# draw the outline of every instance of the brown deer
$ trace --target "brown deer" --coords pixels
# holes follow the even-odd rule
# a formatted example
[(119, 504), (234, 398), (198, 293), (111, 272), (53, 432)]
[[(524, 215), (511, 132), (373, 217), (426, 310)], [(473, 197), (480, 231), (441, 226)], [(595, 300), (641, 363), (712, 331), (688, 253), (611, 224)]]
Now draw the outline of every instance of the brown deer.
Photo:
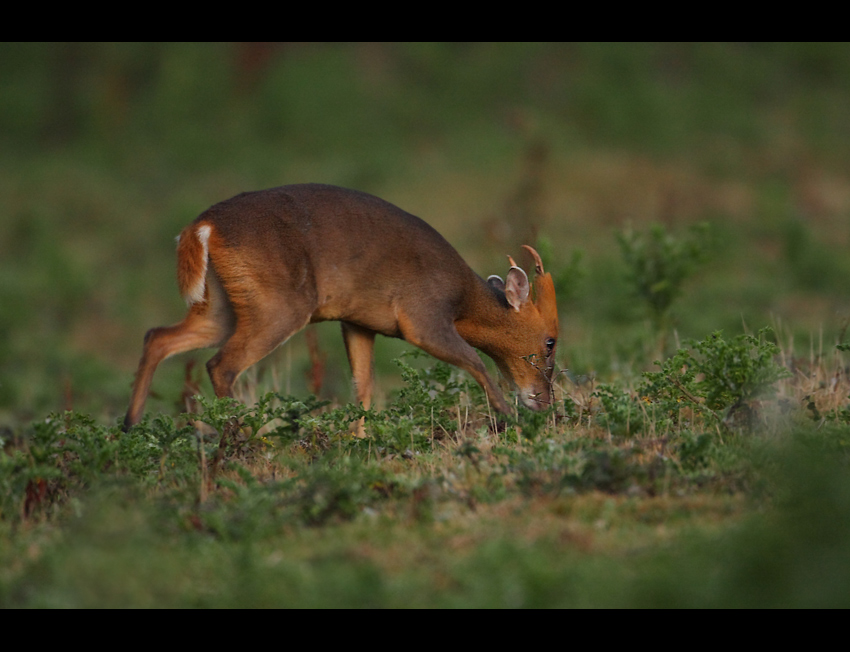
[[(244, 193), (210, 207), (180, 233), (177, 248), (178, 287), (190, 308), (183, 322), (147, 331), (123, 429), (140, 422), (154, 370), (162, 360), (178, 353), (205, 347), (221, 347), (206, 365), (217, 397), (232, 396), (236, 377), (309, 323), (330, 320), (340, 321), (359, 403), (369, 409), (373, 388), (373, 349), (375, 334), (401, 338), (441, 360), (467, 371), (482, 386), (492, 406), (505, 415), (511, 410), (474, 349), (491, 356), (502, 373), (513, 383), (523, 404), (537, 411), (553, 402), (552, 382), (559, 323), (553, 282), (535, 249), (524, 245), (535, 260), (534, 300), (526, 273), (509, 257), (511, 267), (504, 282), (496, 275), (484, 282), (437, 231), (420, 219), (373, 195), (327, 185), (305, 184)], [(363, 436), (362, 419), (356, 431)]]

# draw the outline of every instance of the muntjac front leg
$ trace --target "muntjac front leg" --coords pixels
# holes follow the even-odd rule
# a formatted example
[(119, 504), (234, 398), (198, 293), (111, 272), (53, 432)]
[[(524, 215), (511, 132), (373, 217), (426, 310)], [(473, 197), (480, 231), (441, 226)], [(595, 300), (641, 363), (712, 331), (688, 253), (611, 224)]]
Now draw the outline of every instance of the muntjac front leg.
[[(351, 366), (357, 401), (367, 410), (370, 406), (374, 383), (374, 373), (373, 356), (375, 332), (347, 322), (342, 322), (342, 332), (348, 358)], [(355, 427), (355, 436), (362, 438), (366, 436), (364, 426), (365, 418), (360, 418)]]
[(405, 319), (401, 316), (399, 322), (405, 340), (440, 360), (455, 366), (469, 373), (484, 390), (491, 405), (502, 414), (508, 415), (512, 413), (500, 390), (487, 372), (484, 364), (475, 349), (459, 335), (453, 323), (443, 324), (431, 324), (429, 329), (427, 321), (423, 320), (424, 327), (419, 327), (416, 320)]

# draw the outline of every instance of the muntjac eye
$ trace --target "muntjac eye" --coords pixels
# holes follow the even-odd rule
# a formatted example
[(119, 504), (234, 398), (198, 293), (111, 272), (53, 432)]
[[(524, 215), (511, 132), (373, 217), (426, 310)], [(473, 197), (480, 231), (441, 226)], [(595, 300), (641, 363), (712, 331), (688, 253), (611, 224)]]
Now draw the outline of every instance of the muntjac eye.
[(554, 348), (556, 343), (555, 339), (551, 338), (550, 338), (546, 340), (547, 354), (551, 354)]

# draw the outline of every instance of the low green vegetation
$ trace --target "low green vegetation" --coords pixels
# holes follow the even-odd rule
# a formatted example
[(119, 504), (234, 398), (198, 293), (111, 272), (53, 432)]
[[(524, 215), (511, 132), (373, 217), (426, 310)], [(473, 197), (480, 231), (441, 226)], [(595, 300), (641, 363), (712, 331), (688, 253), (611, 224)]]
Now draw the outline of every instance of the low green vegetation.
[[(832, 607), (850, 604), (850, 553), (844, 544), (850, 534), (850, 421), (847, 417), (848, 383), (812, 390), (808, 374), (790, 375), (765, 333), (726, 340), (718, 333), (677, 352), (633, 391), (600, 383), (589, 394), (564, 383), (558, 404), (544, 413), (521, 412), (507, 422), (491, 413), (478, 386), (443, 364), (417, 369), (400, 360), (405, 383), (385, 410), (367, 411), (267, 392), (255, 405), (199, 399), (199, 413), (148, 418), (126, 434), (75, 412), (52, 415), (5, 439), (0, 464), (0, 602), (3, 606), (366, 607), (693, 607)], [(350, 435), (352, 422), (365, 415), (368, 439)]]

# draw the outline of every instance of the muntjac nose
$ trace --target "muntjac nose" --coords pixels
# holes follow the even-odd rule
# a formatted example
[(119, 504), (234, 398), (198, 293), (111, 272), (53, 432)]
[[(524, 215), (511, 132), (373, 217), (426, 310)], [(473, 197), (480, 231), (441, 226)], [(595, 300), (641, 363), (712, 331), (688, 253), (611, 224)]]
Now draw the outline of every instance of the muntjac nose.
[(528, 408), (534, 411), (539, 411), (550, 407), (551, 403), (551, 399), (544, 393), (538, 393), (536, 394), (525, 394), (521, 396), (522, 403)]

